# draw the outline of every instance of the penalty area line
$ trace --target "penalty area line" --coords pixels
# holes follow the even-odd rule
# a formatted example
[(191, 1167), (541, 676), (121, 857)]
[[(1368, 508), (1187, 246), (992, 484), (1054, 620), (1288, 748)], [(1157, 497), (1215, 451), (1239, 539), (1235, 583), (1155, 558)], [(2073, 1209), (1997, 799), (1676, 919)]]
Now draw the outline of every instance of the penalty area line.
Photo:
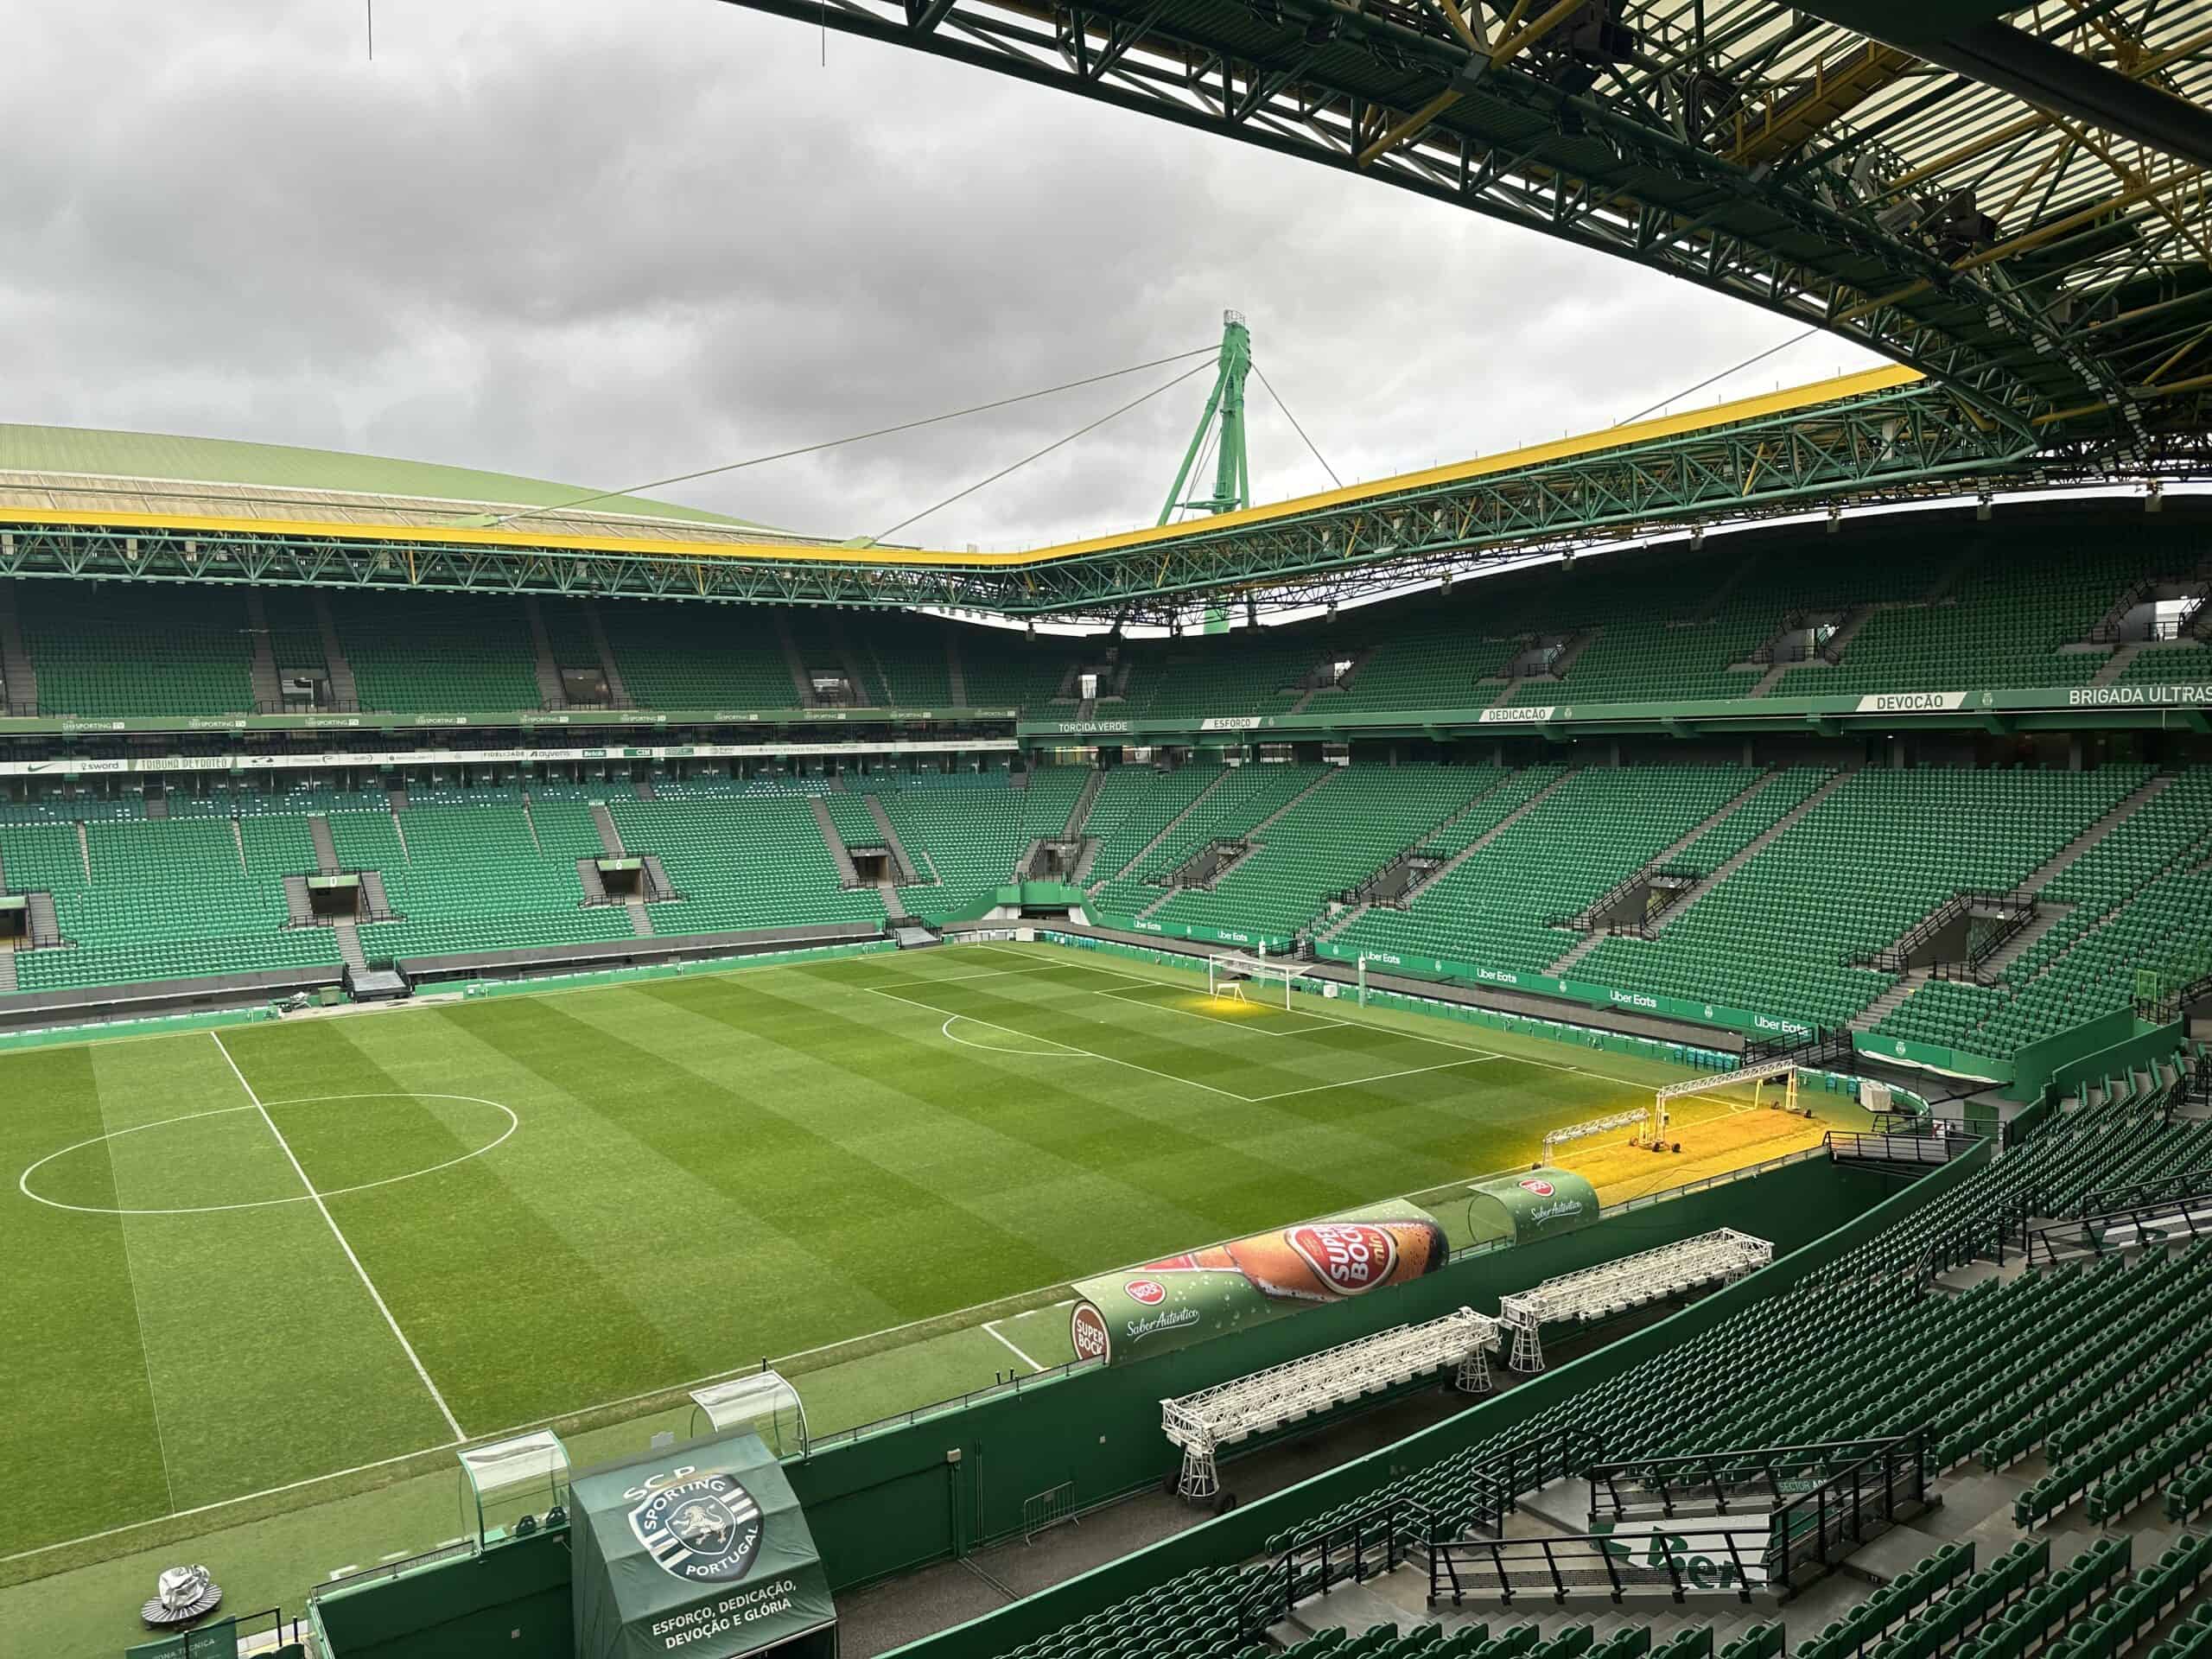
[(1163, 1080), (1193, 1088), (1245, 1103), (1252, 1103), (1249, 1097), (1192, 1078), (1181, 1077), (1043, 1036), (953, 1010), (949, 1010), (874, 987), (868, 987), (868, 992), (923, 1011), (963, 1020), (1034, 1041), (1048, 1043), (1070, 1053), (1134, 1070)]
[(253, 1107), (257, 1111), (297, 1176), (305, 1192), (321, 1214), (450, 1431), (456, 1445), (468, 1440), (466, 1434), (327, 1206), (322, 1194), (315, 1188), (266, 1108), (241, 1071), (216, 1030), (208, 1033)]

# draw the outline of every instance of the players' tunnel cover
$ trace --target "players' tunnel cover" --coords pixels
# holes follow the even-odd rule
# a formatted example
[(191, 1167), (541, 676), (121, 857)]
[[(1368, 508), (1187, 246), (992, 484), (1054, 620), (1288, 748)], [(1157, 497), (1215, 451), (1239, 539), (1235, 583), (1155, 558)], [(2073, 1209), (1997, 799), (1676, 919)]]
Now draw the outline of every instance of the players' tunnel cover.
[(758, 1436), (744, 1433), (668, 1450), (584, 1475), (574, 1481), (574, 1624), (578, 1659), (635, 1659), (675, 1654), (715, 1659), (776, 1646), (834, 1624), (834, 1605), (811, 1534), (783, 1470)]

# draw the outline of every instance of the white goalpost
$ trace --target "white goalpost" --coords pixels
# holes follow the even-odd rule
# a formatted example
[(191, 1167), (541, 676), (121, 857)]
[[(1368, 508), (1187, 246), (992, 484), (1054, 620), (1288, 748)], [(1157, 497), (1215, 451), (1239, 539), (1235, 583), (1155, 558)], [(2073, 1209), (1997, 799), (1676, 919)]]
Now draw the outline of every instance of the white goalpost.
[[(1211, 998), (1240, 1001), (1260, 1001), (1272, 1005), (1277, 1000), (1275, 988), (1280, 986), (1281, 1007), (1290, 1011), (1294, 986), (1311, 974), (1311, 966), (1289, 960), (1234, 952), (1208, 957), (1208, 993)], [(1255, 995), (1246, 995), (1246, 986), (1251, 987)]]
[(1750, 1082), (1754, 1090), (1750, 1110), (1764, 1106), (1764, 1090), (1767, 1080), (1780, 1080), (1782, 1097), (1775, 1109), (1807, 1116), (1808, 1109), (1800, 1103), (1798, 1065), (1784, 1058), (1668, 1085), (1656, 1090), (1650, 1104), (1561, 1127), (1547, 1133), (1542, 1144), (1547, 1162), (1559, 1146), (1632, 1127), (1637, 1130), (1632, 1141), (1638, 1146), (1653, 1146), (1665, 1139), (1671, 1120), (1670, 1102), (1684, 1097), (1705, 1095), (1719, 1086)]

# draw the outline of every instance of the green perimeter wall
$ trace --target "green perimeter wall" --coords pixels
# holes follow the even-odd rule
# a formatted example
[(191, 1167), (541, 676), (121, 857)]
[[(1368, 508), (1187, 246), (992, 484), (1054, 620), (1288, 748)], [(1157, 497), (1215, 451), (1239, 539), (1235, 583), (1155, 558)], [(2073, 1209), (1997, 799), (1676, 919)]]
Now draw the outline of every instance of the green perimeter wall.
[(1069, 1482), (1076, 1504), (1087, 1507), (1157, 1484), (1179, 1466), (1179, 1454), (1160, 1433), (1160, 1402), (1391, 1326), (1437, 1318), (1463, 1305), (1490, 1310), (1499, 1298), (1551, 1277), (1727, 1225), (1772, 1239), (1780, 1253), (1799, 1249), (1851, 1220), (1894, 1190), (1895, 1177), (1815, 1159), (1608, 1218), (1584, 1230), (1522, 1247), (1471, 1255), (1420, 1281), (1135, 1363), (1082, 1370), (915, 1423), (825, 1449), (789, 1468), (836, 1592), (949, 1559), (1019, 1531), (1024, 1498)]
[[(1959, 1185), (1988, 1161), (1986, 1141), (1900, 1192), (1892, 1177), (1858, 1168), (1811, 1162), (1692, 1198), (1735, 1198), (1729, 1224), (1772, 1238), (1779, 1249), (1776, 1263), (1581, 1358), (1545, 1372), (1423, 1432), (984, 1617), (893, 1651), (904, 1659), (970, 1659), (1006, 1651), (1194, 1568), (1236, 1561), (1260, 1554), (1266, 1539), (1484, 1439), (1507, 1432), (1560, 1401), (1700, 1334), (1736, 1313), (1786, 1287)], [(1607, 1235), (1610, 1224), (1539, 1245), (1475, 1259), (1484, 1268), (1544, 1259)], [(1204, 1347), (1103, 1375), (1166, 1378), (1173, 1362), (1206, 1352)], [(1630, 1243), (1615, 1233), (1616, 1251), (1648, 1247), (1651, 1241)], [(1560, 1260), (1543, 1274), (1585, 1264)], [(1151, 1433), (1163, 1449), (1154, 1405)], [(1692, 1208), (1688, 1200), (1659, 1209)]]
[[(1899, 1192), (1895, 1175), (1815, 1159), (1607, 1218), (1586, 1229), (1528, 1246), (1477, 1253), (1408, 1285), (1140, 1363), (1084, 1370), (830, 1447), (785, 1466), (839, 1592), (958, 1555), (1019, 1529), (1023, 1498), (1066, 1481), (1083, 1506), (1154, 1485), (1177, 1467), (1178, 1455), (1159, 1430), (1159, 1402), (1389, 1326), (1440, 1316), (1459, 1305), (1487, 1304), (1546, 1278), (1727, 1224), (1770, 1238), (1782, 1254), (1776, 1266), (1406, 1440), (979, 1620), (901, 1650), (950, 1659), (1004, 1650), (1191, 1567), (1254, 1554), (1268, 1535), (1524, 1419), (1560, 1397), (1688, 1338), (1846, 1250), (1956, 1183), (1986, 1158), (1982, 1147)], [(498, 1649), (520, 1659), (568, 1659), (572, 1651), (567, 1539), (556, 1532), (334, 1595), (315, 1605), (335, 1659), (449, 1659)]]
[(333, 1659), (473, 1659), (497, 1652), (518, 1659), (564, 1659), (574, 1652), (569, 1546), (564, 1529), (497, 1545), (478, 1554), (334, 1594), (312, 1605)]

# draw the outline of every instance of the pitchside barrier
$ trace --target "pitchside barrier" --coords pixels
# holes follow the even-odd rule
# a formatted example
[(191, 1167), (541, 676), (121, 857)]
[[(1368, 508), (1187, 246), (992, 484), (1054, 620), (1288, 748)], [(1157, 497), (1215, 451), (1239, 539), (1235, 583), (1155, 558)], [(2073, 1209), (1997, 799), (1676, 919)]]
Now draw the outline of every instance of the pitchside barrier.
[[(1740, 1054), (1370, 986), (1366, 994), (1365, 1007), (1420, 1014), (1510, 1034), (1534, 1037), (1580, 1048), (1708, 1071), (1734, 1071), (1743, 1064)], [(1198, 953), (1149, 949), (1114, 940), (1040, 928), (1036, 936), (1039, 941), (1198, 975), (1206, 973), (1206, 957)], [(1799, 1068), (1802, 1086), (1857, 1098), (1865, 1081), (1852, 1075)], [(1924, 1116), (1929, 1107), (1925, 1097), (1894, 1084), (1892, 1109)], [(1299, 992), (1325, 996), (1328, 985), (1350, 994), (1339, 982), (1306, 977), (1296, 982)]]
[[(1520, 1384), (1427, 1430), (1060, 1585), (899, 1650), (902, 1659), (970, 1659), (974, 1654), (1006, 1652), (1041, 1634), (1079, 1621), (1185, 1572), (1259, 1555), (1272, 1535), (1297, 1529), (1310, 1518), (1375, 1491), (1396, 1477), (1513, 1429), (1582, 1390), (1702, 1333), (1735, 1313), (1816, 1271), (1947, 1193), (1980, 1168), (1990, 1155), (1986, 1143), (1901, 1192), (1879, 1174), (1849, 1193), (1790, 1178), (1806, 1164), (1733, 1189), (1728, 1215), (1775, 1241), (1786, 1257), (1663, 1319)], [(1559, 1241), (1476, 1260), (1498, 1265), (1524, 1255), (1557, 1260), (1610, 1235), (1624, 1217)], [(1154, 1447), (1160, 1448), (1156, 1400), (1175, 1388), (1166, 1381), (1137, 1405)], [(1149, 1365), (1094, 1376), (1145, 1379), (1157, 1369)], [(1076, 1418), (1067, 1431), (1081, 1441), (1090, 1426)], [(1158, 1362), (1162, 1370), (1206, 1349)], [(1074, 1395), (1074, 1379), (1052, 1392)], [(1617, 1243), (1613, 1254), (1646, 1247)], [(1162, 1455), (1155, 1481), (1172, 1460)], [(1801, 1205), (1817, 1206), (1817, 1216), (1796, 1209)]]
[(1848, 1222), (1895, 1188), (1890, 1177), (1818, 1159), (1620, 1215), (1540, 1243), (1464, 1256), (1410, 1281), (1131, 1364), (1076, 1369), (1058, 1378), (1004, 1389), (979, 1402), (827, 1446), (817, 1441), (811, 1459), (788, 1465), (820, 1545), (833, 1588), (842, 1592), (1020, 1534), (1027, 1500), (1070, 1484), (1069, 1503), (1079, 1510), (1160, 1483), (1179, 1461), (1160, 1433), (1160, 1403), (1387, 1328), (1440, 1318), (1459, 1306), (1488, 1306), (1544, 1279), (1731, 1224), (1753, 1230), (1788, 1250)]

